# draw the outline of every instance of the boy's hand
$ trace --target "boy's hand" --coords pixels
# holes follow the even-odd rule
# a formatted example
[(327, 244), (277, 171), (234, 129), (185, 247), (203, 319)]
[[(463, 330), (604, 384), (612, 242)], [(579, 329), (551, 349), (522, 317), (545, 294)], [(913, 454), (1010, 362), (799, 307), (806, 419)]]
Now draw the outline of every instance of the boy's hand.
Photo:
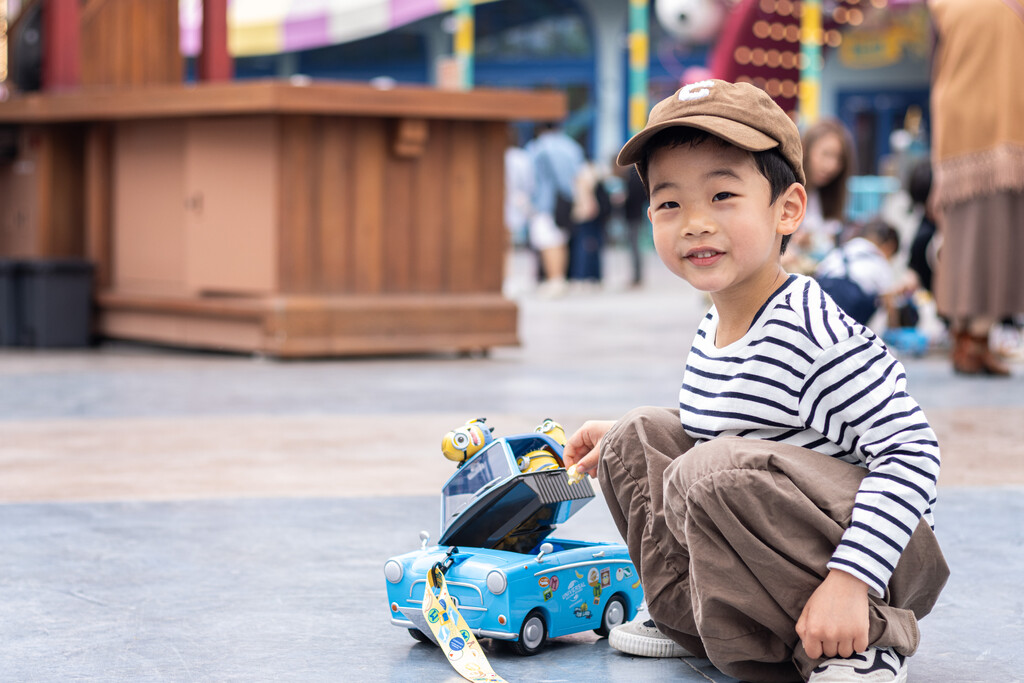
[(864, 652), (868, 647), (869, 624), (868, 617), (868, 585), (852, 575), (838, 570), (831, 570), (823, 582), (812, 594), (805, 606), (796, 624), (796, 631), (808, 656), (814, 659), (822, 657), (850, 657), (856, 652)]
[(566, 467), (577, 465), (576, 471), (592, 476), (596, 475), (596, 468), (601, 455), (598, 446), (601, 439), (611, 428), (616, 422), (612, 420), (606, 421), (591, 420), (586, 422), (568, 439), (563, 451), (563, 459)]

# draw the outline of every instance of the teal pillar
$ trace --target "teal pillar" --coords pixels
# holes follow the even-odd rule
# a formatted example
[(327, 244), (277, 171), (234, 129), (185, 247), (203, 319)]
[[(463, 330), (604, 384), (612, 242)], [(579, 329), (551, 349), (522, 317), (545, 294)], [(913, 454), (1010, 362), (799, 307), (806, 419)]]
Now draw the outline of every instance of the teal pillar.
[(637, 133), (646, 125), (648, 114), (649, 38), (649, 9), (648, 0), (629, 0), (629, 103), (628, 120), (630, 135)]
[(803, 0), (801, 7), (801, 40), (799, 98), (799, 113), (802, 125), (810, 125), (816, 122), (820, 115), (821, 48), (823, 35), (823, 28), (821, 0)]
[(474, 35), (475, 31), (474, 22), (474, 12), (472, 0), (459, 0), (455, 10), (456, 28), (454, 39), (454, 54), (459, 67), (459, 84), (461, 89), (468, 90), (473, 87), (474, 79)]

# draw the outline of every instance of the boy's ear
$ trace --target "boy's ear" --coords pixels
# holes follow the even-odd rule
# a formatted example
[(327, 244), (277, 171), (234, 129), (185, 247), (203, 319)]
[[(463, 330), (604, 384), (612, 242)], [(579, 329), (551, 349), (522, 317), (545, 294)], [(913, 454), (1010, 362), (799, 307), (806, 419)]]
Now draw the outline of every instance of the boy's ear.
[(799, 183), (793, 183), (777, 199), (776, 204), (780, 210), (777, 234), (784, 235), (793, 234), (799, 227), (804, 217), (807, 203), (807, 194), (804, 186)]

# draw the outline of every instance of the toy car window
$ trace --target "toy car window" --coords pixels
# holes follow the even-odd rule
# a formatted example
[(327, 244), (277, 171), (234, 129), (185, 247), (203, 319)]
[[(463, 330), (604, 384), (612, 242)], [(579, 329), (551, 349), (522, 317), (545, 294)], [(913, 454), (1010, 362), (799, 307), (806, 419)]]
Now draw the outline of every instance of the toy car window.
[(456, 472), (443, 488), (443, 520), (449, 520), (474, 499), (476, 492), (492, 482), (503, 479), (513, 474), (510, 456), (505, 449), (505, 444), (501, 441), (495, 441), (471, 459)]

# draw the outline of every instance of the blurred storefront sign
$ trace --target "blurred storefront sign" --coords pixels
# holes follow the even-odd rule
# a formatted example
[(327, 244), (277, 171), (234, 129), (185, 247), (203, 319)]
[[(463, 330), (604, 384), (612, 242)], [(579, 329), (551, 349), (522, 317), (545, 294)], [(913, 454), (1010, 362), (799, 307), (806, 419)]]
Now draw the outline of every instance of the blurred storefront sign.
[(877, 68), (892, 65), (901, 61), (906, 54), (926, 55), (929, 48), (928, 14), (923, 6), (917, 6), (898, 13), (894, 12), (885, 17), (888, 23), (875, 27), (859, 29), (852, 29), (845, 33), (839, 49), (839, 57), (843, 65), (850, 68), (861, 69)]
[[(829, 52), (835, 51), (844, 67), (855, 69), (869, 69), (897, 64), (909, 55), (917, 56), (926, 55), (930, 45), (928, 17), (925, 5), (918, 0), (845, 0), (829, 2), (799, 2), (795, 0), (739, 0), (730, 11), (712, 55), (711, 69), (718, 78), (750, 82), (764, 89), (785, 109), (795, 115), (798, 93), (806, 89), (808, 76), (819, 72)], [(800, 107), (805, 108), (805, 98), (800, 95)]]

